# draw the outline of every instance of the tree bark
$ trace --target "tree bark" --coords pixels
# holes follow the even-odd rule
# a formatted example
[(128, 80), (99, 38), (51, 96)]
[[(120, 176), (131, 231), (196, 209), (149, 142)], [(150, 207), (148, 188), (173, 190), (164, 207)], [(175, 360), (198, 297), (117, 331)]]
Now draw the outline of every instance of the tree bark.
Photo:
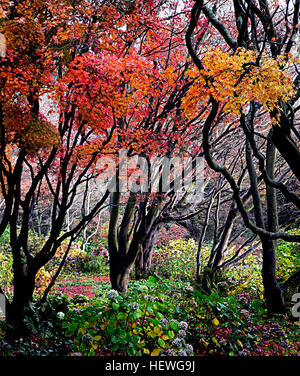
[(161, 226), (157, 225), (159, 226), (155, 226), (153, 230), (151, 230), (144, 242), (143, 242), (141, 250), (138, 255), (135, 264), (135, 275), (136, 279), (139, 279), (146, 278), (150, 275), (150, 271), (152, 263), (152, 258), (154, 246), (158, 235), (159, 230)]
[(133, 217), (136, 206), (136, 196), (133, 192), (128, 200), (120, 226), (118, 220), (120, 215), (119, 210), (119, 206), (121, 194), (115, 191), (112, 195), (112, 206), (110, 220), (108, 239), (108, 246), (110, 258), (110, 275), (112, 287), (121, 292), (126, 292), (129, 280), (130, 272), (135, 263), (145, 241), (152, 230), (157, 213), (158, 207), (156, 203), (149, 207), (147, 200), (139, 204), (139, 211), (138, 218)]
[(262, 275), (264, 290), (264, 295), (268, 313), (270, 314), (277, 313), (284, 313), (285, 309), (285, 304), (283, 296), (283, 292), (277, 282), (276, 273), (276, 248), (273, 241), (266, 238), (260, 237), (262, 245), (263, 253), (263, 258)]
[(14, 292), (13, 301), (7, 306), (6, 315), (6, 321), (14, 330), (7, 330), (8, 337), (18, 338), (26, 333), (26, 329), (24, 323), (26, 308), (29, 308), (33, 295), (35, 284), (35, 277), (36, 273), (29, 269), (28, 271), (26, 264), (21, 263), (17, 265), (14, 265)]
[(124, 264), (119, 266), (119, 262), (112, 262), (111, 260), (110, 265), (110, 277), (111, 285), (112, 289), (114, 289), (125, 294), (127, 293), (127, 290), (130, 277), (131, 267), (132, 266)]
[(233, 202), (228, 213), (228, 214), (224, 228), (222, 232), (221, 238), (215, 250), (215, 255), (212, 266), (213, 266), (213, 269), (217, 268), (217, 267), (221, 262), (223, 258), (224, 253), (227, 248), (228, 244), (232, 231), (234, 223), (238, 213), (235, 203)]
[[(282, 290), (277, 282), (276, 273), (276, 256), (277, 242), (278, 241), (261, 237), (261, 239), (263, 250), (263, 257), (262, 276), (265, 293), (265, 297), (267, 308), (270, 313), (281, 313), (285, 311), (285, 304)], [(274, 232), (278, 231), (278, 213), (276, 193), (275, 189), (269, 185), (266, 185), (267, 216), (267, 230)], [(276, 148), (272, 141), (269, 139), (267, 143), (266, 158), (266, 167), (268, 175), (274, 180), (274, 173), (276, 157)]]
[(201, 254), (204, 240), (209, 222), (210, 213), (213, 205), (214, 197), (215, 199), (215, 194), (212, 194), (209, 204), (206, 211), (205, 219), (203, 227), (201, 233), (198, 245), (198, 248), (196, 258), (196, 278), (197, 282), (201, 282)]
[[(269, 314), (284, 312), (285, 308), (282, 292), (277, 282), (276, 275), (276, 242), (263, 235), (260, 235), (260, 239), (262, 244), (263, 254), (262, 279), (263, 279), (264, 293), (267, 309)], [(254, 168), (250, 143), (247, 139), (246, 144), (246, 156), (247, 164), (250, 180), (256, 223), (260, 228), (265, 228), (262, 208), (260, 196), (258, 189), (256, 173)], [(277, 213), (276, 194), (274, 188), (267, 185), (266, 187), (267, 193), (267, 227), (269, 231), (277, 231)], [(267, 171), (270, 177), (274, 178), (274, 170), (276, 155), (276, 151), (275, 147), (271, 141), (268, 141), (267, 154), (266, 158), (268, 162), (267, 167)]]
[(272, 129), (273, 130), (272, 135), (272, 140), (274, 144), (293, 172), (298, 180), (300, 182), (300, 154), (299, 150), (297, 146), (290, 136), (290, 132), (289, 121), (285, 115), (281, 113), (280, 121), (280, 125), (274, 125)]

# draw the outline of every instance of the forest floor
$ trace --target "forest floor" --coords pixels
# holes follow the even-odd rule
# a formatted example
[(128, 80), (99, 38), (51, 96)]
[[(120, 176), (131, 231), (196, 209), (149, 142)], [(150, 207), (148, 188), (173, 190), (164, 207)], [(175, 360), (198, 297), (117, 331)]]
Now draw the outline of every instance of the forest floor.
[(109, 276), (99, 276), (99, 274), (78, 274), (74, 275), (70, 274), (71, 275), (64, 275), (60, 277), (50, 293), (52, 295), (59, 293), (66, 295), (70, 298), (73, 298), (74, 295), (83, 295), (87, 297), (94, 297), (98, 290), (101, 283), (109, 283)]

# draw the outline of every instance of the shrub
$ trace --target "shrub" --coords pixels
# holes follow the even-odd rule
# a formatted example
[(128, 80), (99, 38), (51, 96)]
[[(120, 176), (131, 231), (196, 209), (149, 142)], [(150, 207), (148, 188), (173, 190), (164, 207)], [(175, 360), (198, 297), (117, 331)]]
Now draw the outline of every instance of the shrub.
[(13, 262), (11, 254), (0, 252), (0, 285), (4, 293), (9, 294), (11, 291), (12, 287), (13, 275), (12, 268)]
[[(277, 256), (277, 271), (278, 277), (281, 281), (285, 281), (290, 276), (298, 270), (300, 269), (300, 260), (299, 256), (300, 248), (300, 243), (294, 243), (288, 242), (281, 240), (278, 241)], [(288, 233), (292, 234), (296, 234), (300, 235), (300, 229), (288, 231)]]
[(188, 340), (189, 332), (187, 323), (180, 325), (185, 316), (175, 303), (174, 299), (165, 293), (173, 290), (167, 281), (151, 276), (147, 281), (137, 282), (132, 284), (126, 296), (113, 290), (107, 291), (105, 299), (94, 301), (94, 304), (80, 310), (70, 310), (62, 326), (65, 330), (65, 336), (74, 338), (74, 351), (87, 355), (93, 355), (110, 350), (114, 353), (130, 355), (158, 355), (162, 354), (175, 355), (191, 355), (194, 351)]
[(168, 225), (165, 225), (160, 231), (155, 244), (158, 247), (167, 246), (171, 240), (186, 239), (190, 238), (189, 237), (189, 232), (184, 228), (183, 227), (176, 224), (172, 224)]
[(9, 252), (10, 248), (9, 239), (10, 239), (9, 228), (7, 228), (4, 232), (0, 238), (0, 285), (4, 293), (8, 294), (11, 290), (12, 286), (13, 274), (12, 268), (13, 260), (11, 252)]
[(107, 274), (109, 269), (108, 259), (107, 255), (91, 253), (85, 253), (85, 255), (84, 256), (79, 258), (76, 262), (76, 270), (85, 273), (89, 273), (89, 272), (93, 273), (100, 272), (102, 276)]
[(153, 255), (152, 264), (152, 270), (156, 273), (167, 278), (174, 279), (180, 279), (186, 281), (195, 278), (195, 274), (196, 270), (195, 267), (196, 263), (197, 243), (193, 239), (185, 240), (177, 239), (179, 240), (172, 240), (166, 245), (159, 249), (156, 248)]

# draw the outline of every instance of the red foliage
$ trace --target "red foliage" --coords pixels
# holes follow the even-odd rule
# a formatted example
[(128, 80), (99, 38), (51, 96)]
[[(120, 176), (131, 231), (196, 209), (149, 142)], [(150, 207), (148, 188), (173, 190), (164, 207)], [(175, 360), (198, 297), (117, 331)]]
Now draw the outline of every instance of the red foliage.
[[(96, 289), (97, 283), (101, 281), (105, 281), (109, 282), (109, 276), (100, 276), (98, 277), (79, 277), (75, 279), (73, 278), (68, 279), (66, 277), (60, 280), (60, 285), (56, 285), (53, 289), (50, 294), (61, 293), (66, 295), (71, 298), (75, 295), (83, 295), (89, 298), (94, 296), (96, 293)], [(79, 283), (79, 285), (76, 284)]]
[(170, 228), (165, 227), (161, 230), (157, 239), (155, 245), (159, 246), (167, 245), (171, 240), (184, 239), (188, 238), (189, 236), (189, 232), (184, 228), (180, 226), (175, 224), (171, 224)]

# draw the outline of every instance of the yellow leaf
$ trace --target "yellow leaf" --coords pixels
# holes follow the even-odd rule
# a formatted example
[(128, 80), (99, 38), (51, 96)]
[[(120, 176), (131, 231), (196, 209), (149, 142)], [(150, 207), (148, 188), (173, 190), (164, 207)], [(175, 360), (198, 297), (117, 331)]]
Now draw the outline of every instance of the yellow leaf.
[(213, 324), (216, 326), (220, 325), (219, 324), (219, 320), (215, 317), (213, 320)]
[(161, 350), (162, 349), (156, 348), (158, 349), (155, 349), (152, 351), (151, 356), (158, 356), (160, 354)]
[(144, 348), (143, 350), (145, 354), (149, 355), (150, 353), (150, 351), (148, 349)]
[(220, 345), (215, 337), (212, 337), (212, 341), (218, 346), (216, 347), (220, 347)]
[(78, 334), (80, 334), (84, 335), (86, 332), (86, 328), (80, 327), (78, 331)]

